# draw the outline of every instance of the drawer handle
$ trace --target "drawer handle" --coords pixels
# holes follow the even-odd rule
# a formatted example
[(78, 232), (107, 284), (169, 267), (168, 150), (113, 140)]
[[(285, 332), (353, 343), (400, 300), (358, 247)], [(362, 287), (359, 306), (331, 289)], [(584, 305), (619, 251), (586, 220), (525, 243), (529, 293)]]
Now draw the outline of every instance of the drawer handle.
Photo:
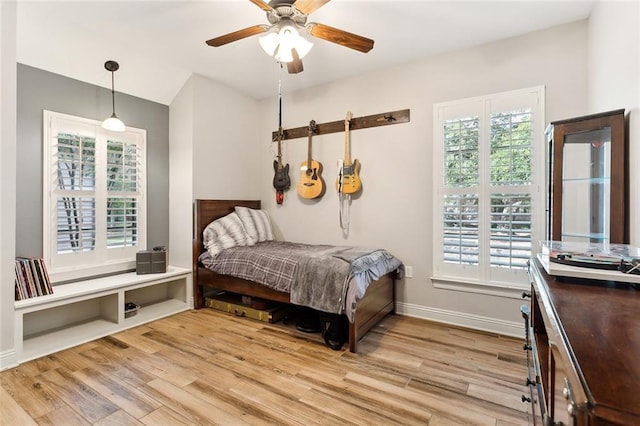
[(531, 402), (531, 398), (527, 397), (524, 395), (522, 395), (521, 398), (522, 402), (532, 403)]
[(531, 298), (531, 292), (523, 291), (521, 295), (522, 298)]
[(244, 317), (246, 316), (246, 312), (245, 311), (241, 311), (237, 309), (234, 309), (234, 314), (239, 317)]
[[(575, 419), (577, 411), (577, 407), (574, 399), (571, 385), (567, 377), (564, 377), (564, 386), (562, 392), (563, 395), (567, 401), (567, 411), (570, 418)], [(576, 424), (573, 421), (572, 424)]]
[(529, 344), (525, 342), (523, 345), (523, 350), (528, 351), (532, 350), (532, 346)]
[(533, 382), (528, 376), (526, 379), (526, 381), (525, 385), (528, 386), (536, 385), (537, 384), (534, 380)]

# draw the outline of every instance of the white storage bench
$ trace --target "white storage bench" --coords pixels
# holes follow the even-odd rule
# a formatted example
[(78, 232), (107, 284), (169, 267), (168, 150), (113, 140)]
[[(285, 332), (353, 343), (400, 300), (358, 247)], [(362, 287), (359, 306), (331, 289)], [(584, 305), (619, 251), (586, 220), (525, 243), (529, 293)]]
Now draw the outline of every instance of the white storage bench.
[[(53, 294), (19, 301), (15, 301), (16, 352), (19, 362), (24, 362), (170, 315), (190, 309), (189, 303), (192, 277), (190, 269), (169, 266), (166, 273), (138, 275), (134, 272), (92, 279), (55, 286)], [(125, 317), (125, 303), (136, 303), (140, 307), (133, 315)]]

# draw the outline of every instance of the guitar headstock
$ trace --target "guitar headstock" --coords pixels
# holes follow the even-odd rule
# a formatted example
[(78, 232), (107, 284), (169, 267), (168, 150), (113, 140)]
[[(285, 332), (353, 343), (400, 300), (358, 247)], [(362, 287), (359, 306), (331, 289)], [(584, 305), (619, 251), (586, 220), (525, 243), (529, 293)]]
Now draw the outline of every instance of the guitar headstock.
[(351, 111), (347, 111), (345, 121), (345, 127), (347, 130), (350, 126), (350, 123), (352, 118), (352, 114)]
[(308, 128), (308, 135), (310, 136), (315, 133), (316, 133), (317, 129), (317, 126), (315, 120), (310, 120)]
[(278, 130), (275, 134), (273, 142), (281, 142), (284, 138), (284, 130), (281, 125)]

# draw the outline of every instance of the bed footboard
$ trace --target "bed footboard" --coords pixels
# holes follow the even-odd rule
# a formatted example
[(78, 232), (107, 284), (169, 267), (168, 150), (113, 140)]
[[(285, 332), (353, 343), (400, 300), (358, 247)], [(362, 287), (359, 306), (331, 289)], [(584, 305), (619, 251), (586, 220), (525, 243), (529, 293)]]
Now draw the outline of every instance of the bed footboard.
[(390, 273), (371, 283), (362, 299), (358, 301), (356, 310), (354, 323), (349, 323), (349, 350), (353, 353), (357, 353), (357, 345), (359, 340), (386, 315), (395, 311), (394, 273)]

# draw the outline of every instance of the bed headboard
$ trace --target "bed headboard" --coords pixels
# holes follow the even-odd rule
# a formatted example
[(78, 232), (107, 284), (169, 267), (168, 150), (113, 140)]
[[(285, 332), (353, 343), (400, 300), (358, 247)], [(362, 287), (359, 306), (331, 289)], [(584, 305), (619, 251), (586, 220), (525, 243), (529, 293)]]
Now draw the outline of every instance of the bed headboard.
[(261, 208), (261, 200), (210, 200), (196, 199), (194, 205), (193, 256), (194, 268), (196, 268), (199, 255), (204, 251), (202, 234), (207, 225), (214, 220), (222, 217), (234, 211), (234, 206), (242, 206), (257, 209)]

